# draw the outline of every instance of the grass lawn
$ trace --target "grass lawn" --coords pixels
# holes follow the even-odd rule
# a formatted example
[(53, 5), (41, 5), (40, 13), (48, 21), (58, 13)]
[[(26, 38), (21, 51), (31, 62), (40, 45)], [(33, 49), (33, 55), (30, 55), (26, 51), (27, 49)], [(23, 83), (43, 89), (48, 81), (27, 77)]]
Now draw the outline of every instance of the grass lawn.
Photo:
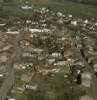
[(65, 84), (67, 84), (67, 80), (66, 82), (63, 76), (64, 76), (64, 73), (59, 73), (61, 74), (56, 74), (53, 76), (49, 75), (51, 74), (44, 76), (40, 74), (38, 76), (38, 73), (34, 79), (32, 79), (32, 84), (34, 83), (38, 84), (38, 90), (36, 91), (27, 90), (23, 93), (28, 97), (28, 100), (67, 100), (65, 99), (68, 94), (69, 96), (70, 90), (70, 89), (68, 85)]
[(3, 80), (4, 79), (0, 79), (0, 88), (2, 86)]

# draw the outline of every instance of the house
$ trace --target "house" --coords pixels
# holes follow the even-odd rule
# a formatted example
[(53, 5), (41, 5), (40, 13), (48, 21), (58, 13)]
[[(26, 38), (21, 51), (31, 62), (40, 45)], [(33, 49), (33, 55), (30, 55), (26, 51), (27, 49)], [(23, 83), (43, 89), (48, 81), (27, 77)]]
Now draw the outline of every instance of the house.
[(48, 75), (50, 73), (56, 73), (60, 72), (60, 68), (56, 68), (46, 67), (46, 69), (39, 70), (40, 73), (42, 73), (42, 75)]
[(9, 57), (5, 54), (1, 55), (0, 56), (0, 62), (5, 63), (7, 62), (8, 58)]
[(71, 21), (71, 25), (76, 26), (77, 26), (77, 21)]
[(38, 85), (30, 85), (26, 84), (25, 87), (27, 89), (35, 91), (38, 89)]
[(36, 56), (30, 52), (24, 52), (22, 55), (23, 58), (35, 58)]
[(10, 98), (7, 100), (17, 100), (14, 98)]
[(32, 33), (41, 33), (43, 31), (40, 29), (30, 29), (28, 30)]
[(53, 64), (56, 66), (65, 66), (66, 65), (66, 61), (59, 61)]
[(85, 96), (82, 96), (78, 99), (81, 100), (95, 100), (93, 98), (87, 95), (83, 95)]
[(32, 21), (30, 20), (26, 20), (27, 25), (28, 24), (32, 23)]
[(85, 54), (87, 58), (93, 58), (97, 57), (97, 53), (96, 53), (92, 51), (87, 51), (87, 50), (86, 48)]
[(92, 77), (91, 79), (91, 73), (87, 72), (83, 73), (82, 74), (82, 85), (89, 88), (91, 87), (91, 81)]
[(83, 22), (86, 24), (88, 24), (89, 21), (87, 19)]
[(37, 48), (33, 48), (32, 51), (34, 53), (40, 54), (43, 53), (44, 50), (42, 49)]
[(67, 36), (64, 41), (65, 46), (69, 48), (71, 47), (71, 45), (72, 41), (70, 36)]
[(67, 58), (73, 58), (74, 54), (72, 50), (70, 49), (68, 49), (68, 50), (64, 52), (64, 57)]
[(13, 67), (15, 71), (16, 70), (21, 70), (21, 64), (17, 63), (14, 63)]
[(4, 27), (5, 25), (6, 24), (0, 23), (0, 27)]
[(33, 6), (24, 5), (20, 7), (25, 10), (29, 10), (33, 9)]
[(97, 66), (97, 58), (95, 58), (91, 60), (91, 62), (94, 68), (96, 68)]
[(97, 26), (97, 23), (95, 23), (95, 26)]
[(11, 29), (8, 29), (7, 33), (6, 31), (7, 34), (16, 35), (20, 33), (19, 31), (11, 31)]
[(93, 59), (89, 59), (89, 61), (88, 61), (93, 69), (94, 69), (94, 70), (97, 78), (97, 58), (91, 58)]
[(73, 17), (70, 13), (68, 16), (68, 18), (72, 18)]
[(0, 52), (6, 51), (10, 49), (11, 49), (12, 45), (7, 43), (8, 44), (5, 44), (1, 49), (0, 47)]
[(55, 61), (55, 59), (53, 58), (49, 59), (47, 59), (47, 63), (50, 64), (54, 63)]
[(41, 8), (40, 11), (41, 14), (43, 14), (49, 11), (45, 8)]
[(60, 17), (64, 16), (63, 15), (61, 12), (57, 12), (57, 16)]
[(30, 44), (30, 42), (25, 40), (22, 40), (20, 43), (21, 47), (24, 48), (29, 46)]
[(26, 82), (30, 82), (32, 78), (34, 75), (34, 70), (28, 69), (27, 69), (23, 71), (21, 77), (21, 81)]
[(61, 57), (61, 53), (57, 52), (54, 52), (50, 55), (52, 55), (52, 57), (56, 58)]
[(84, 67), (84, 63), (80, 61), (79, 61), (73, 64)]
[(43, 28), (45, 29), (30, 29), (28, 30), (32, 33), (41, 33), (46, 32), (47, 33), (52, 31), (49, 29)]
[(24, 84), (25, 83), (18, 84), (20, 83), (15, 83), (11, 91), (12, 94), (19, 93), (23, 93), (25, 89)]
[(3, 78), (4, 76), (4, 74), (0, 74), (0, 78)]

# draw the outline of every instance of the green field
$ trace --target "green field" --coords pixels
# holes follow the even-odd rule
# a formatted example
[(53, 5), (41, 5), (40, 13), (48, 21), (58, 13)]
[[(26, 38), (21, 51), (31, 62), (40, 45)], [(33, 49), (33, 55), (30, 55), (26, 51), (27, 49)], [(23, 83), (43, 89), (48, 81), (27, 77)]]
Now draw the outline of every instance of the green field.
[(19, 19), (23, 18), (21, 19), (30, 18), (32, 17), (32, 11), (26, 10), (28, 11), (26, 11), (15, 5), (14, 6), (10, 5), (12, 6), (8, 5), (2, 5), (4, 6), (0, 6), (0, 17), (2, 20), (5, 19), (10, 19), (11, 20), (18, 19), (21, 18)]
[[(71, 14), (75, 17), (86, 18), (97, 18), (97, 6), (93, 6), (80, 4), (76, 4), (71, 2), (57, 3), (53, 2), (50, 2), (46, 3), (32, 3), (37, 7), (45, 7), (49, 8), (54, 11), (59, 11), (64, 13), (65, 14)], [(0, 8), (0, 19), (2, 20), (7, 18), (8, 19), (12, 19), (10, 20), (15, 19), (22, 19), (20, 18), (24, 19), (28, 18), (32, 18), (33, 14), (31, 10), (29, 11), (30, 10), (26, 10), (26, 11), (22, 9), (18, 6), (17, 5), (7, 4), (9, 5), (5, 4), (7, 5), (1, 5)]]
[(45, 4), (47, 3), (41, 4), (42, 3), (38, 4), (35, 5), (42, 7), (44, 6), (49, 8), (55, 11), (60, 11), (66, 14), (70, 14), (69, 13), (76, 17), (87, 18), (94, 18), (92, 17), (96, 18), (97, 16), (97, 6), (93, 6), (81, 4), (78, 4), (70, 2), (58, 3), (53, 3), (55, 2), (51, 3)]
[(68, 100), (69, 97), (67, 96), (70, 96), (71, 89), (70, 91), (69, 85), (67, 85), (67, 83), (68, 81), (63, 78), (64, 74), (56, 74), (53, 76), (51, 76), (51, 74), (44, 76), (40, 74), (39, 75), (37, 74), (34, 78), (33, 80), (32, 78), (32, 84), (35, 83), (39, 84), (38, 85), (38, 89), (37, 91), (33, 91), (26, 89), (26, 92), (25, 90), (24, 95), (26, 95), (28, 99), (29, 100)]

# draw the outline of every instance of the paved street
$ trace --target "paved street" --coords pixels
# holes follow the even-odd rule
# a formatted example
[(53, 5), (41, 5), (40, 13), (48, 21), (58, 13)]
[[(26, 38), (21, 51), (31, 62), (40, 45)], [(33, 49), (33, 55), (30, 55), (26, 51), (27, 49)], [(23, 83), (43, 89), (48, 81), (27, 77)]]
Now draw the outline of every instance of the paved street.
[[(97, 100), (97, 79), (95, 74), (94, 71), (83, 57), (80, 52), (80, 49), (76, 47), (77, 43), (76, 38), (73, 38), (72, 36), (72, 47), (75, 53), (79, 59), (83, 61), (85, 66), (87, 69), (88, 70), (91, 72), (92, 78), (91, 85), (93, 93), (93, 95), (95, 99), (96, 100)], [(80, 41), (80, 43), (81, 43), (81, 42)]]
[(6, 97), (8, 92), (13, 85), (14, 81), (14, 68), (13, 70), (14, 59), (18, 58), (19, 57), (20, 57), (22, 51), (21, 50), (19, 46), (19, 42), (21, 38), (21, 37), (22, 36), (18, 35), (16, 36), (15, 36), (13, 40), (15, 41), (13, 41), (14, 45), (15, 51), (13, 55), (11, 57), (6, 65), (6, 70), (5, 77), (4, 81), (0, 90), (0, 100), (5, 100)]
[(13, 58), (15, 57), (11, 57), (11, 58), (8, 63), (7, 65), (5, 77), (3, 84), (0, 90), (0, 100), (5, 100), (6, 97), (8, 92), (12, 86), (14, 82), (14, 76), (13, 63)]

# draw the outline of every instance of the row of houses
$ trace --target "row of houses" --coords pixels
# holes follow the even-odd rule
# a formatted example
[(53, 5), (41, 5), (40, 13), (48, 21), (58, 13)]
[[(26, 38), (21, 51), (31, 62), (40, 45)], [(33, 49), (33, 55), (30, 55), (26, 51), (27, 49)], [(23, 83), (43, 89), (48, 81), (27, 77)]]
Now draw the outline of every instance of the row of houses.
[[(19, 21), (13, 22), (13, 27), (25, 24), (22, 29), (18, 29), (21, 27), (15, 28), (17, 29), (13, 31), (13, 30), (12, 26), (10, 30), (8, 27), (7, 32), (5, 32), (6, 36), (4, 37), (0, 37), (3, 39), (5, 38), (5, 42), (2, 42), (2, 45), (0, 44), (1, 45), (0, 52), (4, 52), (5, 54), (2, 53), (0, 58), (0, 62), (2, 62), (5, 64), (6, 64), (8, 59), (6, 53), (7, 53), (11, 56), (12, 53), (13, 55), (15, 51), (14, 42), (14, 37), (18, 37), (17, 36), (21, 37), (18, 44), (22, 51), (21, 54), (20, 59), (15, 59), (13, 69), (14, 67), (15, 73), (15, 83), (12, 90), (11, 90), (13, 94), (13, 91), (17, 93), (17, 92), (24, 91), (24, 86), (26, 85), (27, 90), (28, 89), (36, 90), (39, 86), (35, 85), (36, 86), (27, 85), (25, 83), (30, 83), (35, 76), (33, 75), (40, 73), (44, 76), (44, 75), (48, 75), (50, 73), (70, 73), (70, 65), (75, 65), (83, 67), (84, 66), (82, 62), (77, 58), (76, 57), (72, 49), (71, 50), (72, 40), (67, 27), (69, 26), (75, 28), (75, 29), (79, 27), (86, 29), (87, 29), (91, 27), (92, 32), (96, 27), (96, 23), (87, 20), (77, 19), (73, 18), (72, 14), (66, 15), (60, 12), (53, 12), (46, 8), (41, 8), (39, 9), (35, 8), (37, 9), (33, 9), (33, 15), (34, 15), (32, 20)], [(90, 49), (90, 43), (92, 44), (91, 42), (87, 41), (83, 41), (87, 44), (86, 45), (85, 49), (87, 50), (87, 48)], [(83, 75), (84, 78), (90, 77), (91, 76)], [(64, 37), (65, 32), (68, 33)], [(88, 85), (84, 83), (82, 83), (85, 85)], [(1, 71), (3, 72), (1, 68), (0, 73)], [(5, 66), (2, 67), (5, 68)], [(93, 29), (92, 27), (93, 25)]]

